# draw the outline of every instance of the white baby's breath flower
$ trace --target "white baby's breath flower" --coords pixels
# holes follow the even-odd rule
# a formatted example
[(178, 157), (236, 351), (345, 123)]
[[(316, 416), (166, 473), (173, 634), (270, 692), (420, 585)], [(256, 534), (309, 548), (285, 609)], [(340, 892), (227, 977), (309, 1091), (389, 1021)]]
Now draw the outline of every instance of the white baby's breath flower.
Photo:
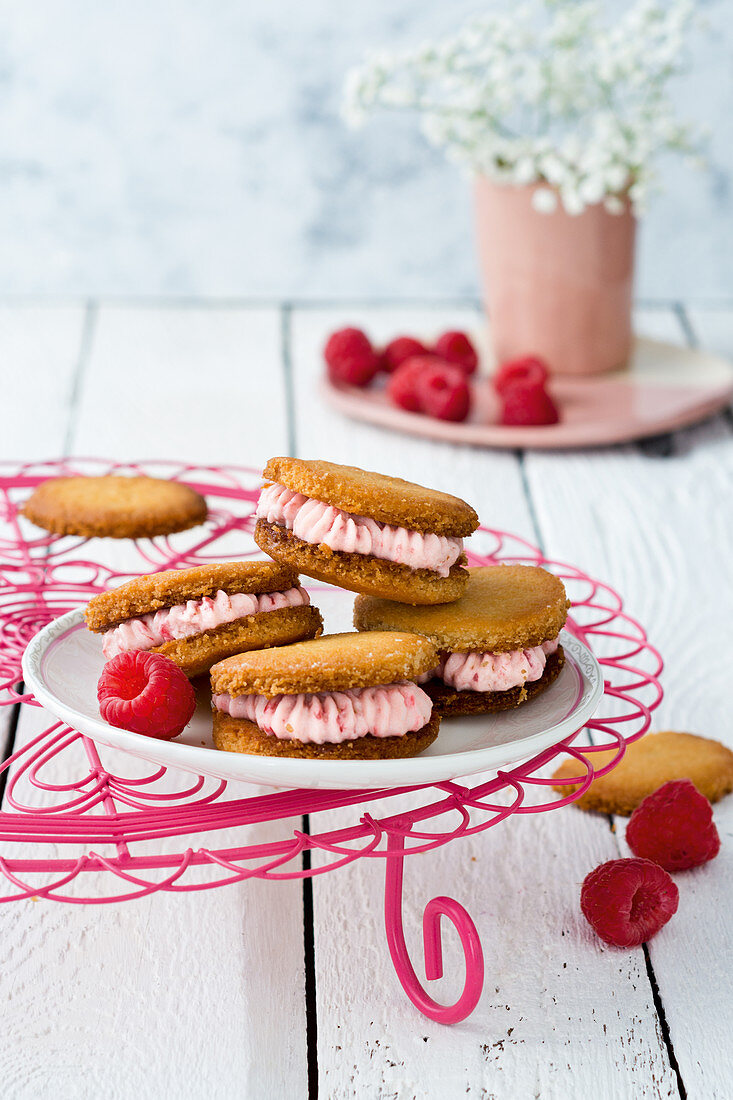
[[(691, 128), (678, 122), (669, 91), (669, 80), (681, 70), (696, 17), (692, 0), (636, 0), (620, 15), (599, 0), (528, 0), (510, 12), (493, 9), (472, 20), (448, 38), (397, 54), (381, 51), (346, 75), (342, 113), (349, 125), (360, 125), (373, 108), (414, 109), (421, 115), (421, 131), (432, 144), (444, 148), (451, 158), (498, 182), (518, 186), (544, 181), (551, 186), (537, 188), (532, 197), (536, 210), (556, 210), (559, 196), (566, 211), (575, 214), (601, 201), (611, 213), (626, 209), (622, 196), (632, 180), (629, 196), (636, 211), (647, 201), (654, 181), (653, 159), (664, 150), (693, 155), (700, 145)], [(610, 10), (615, 21), (608, 23), (604, 14)]]
[(557, 208), (558, 203), (556, 193), (548, 187), (540, 187), (532, 194), (532, 206), (538, 212), (545, 214), (553, 213)]

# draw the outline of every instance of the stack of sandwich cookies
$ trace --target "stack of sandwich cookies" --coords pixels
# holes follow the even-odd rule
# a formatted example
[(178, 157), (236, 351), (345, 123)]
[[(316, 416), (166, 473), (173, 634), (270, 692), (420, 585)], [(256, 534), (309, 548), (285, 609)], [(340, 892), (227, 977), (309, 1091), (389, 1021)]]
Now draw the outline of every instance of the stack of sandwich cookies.
[(84, 612), (88, 629), (103, 636), (103, 653), (108, 660), (120, 653), (132, 650), (150, 650), (168, 657), (190, 678), (208, 672), (212, 665), (240, 651), (283, 645), (318, 636), (322, 630), (322, 619), (318, 609), (310, 605), (308, 593), (300, 586), (296, 571), (270, 561), (252, 561), (214, 564), (179, 570), (169, 570), (140, 577), (92, 599)]
[(415, 681), (435, 665), (437, 653), (431, 642), (420, 636), (396, 632), (365, 634), (351, 633), (339, 634), (276, 649), (238, 654), (212, 667), (213, 739), (218, 749), (252, 754), (325, 759), (378, 759), (414, 756), (435, 741), (440, 721), (427, 694)]
[(462, 499), (395, 478), (320, 460), (272, 458), (264, 469), (265, 484), (258, 503), (255, 540), (265, 553), (307, 575), (355, 591), (412, 604), (448, 603), (459, 598), (467, 581), (462, 540), (478, 527), (477, 513)]
[(354, 625), (361, 631), (395, 630), (421, 633), (435, 644), (440, 659), (422, 683), (441, 716), (491, 712), (513, 708), (540, 693), (559, 675), (565, 657), (557, 636), (565, 623), (569, 605), (563, 585), (556, 577), (539, 567), (502, 565), (470, 568), (466, 591), (454, 604), (435, 607), (408, 607), (397, 602), (361, 595), (355, 600)]

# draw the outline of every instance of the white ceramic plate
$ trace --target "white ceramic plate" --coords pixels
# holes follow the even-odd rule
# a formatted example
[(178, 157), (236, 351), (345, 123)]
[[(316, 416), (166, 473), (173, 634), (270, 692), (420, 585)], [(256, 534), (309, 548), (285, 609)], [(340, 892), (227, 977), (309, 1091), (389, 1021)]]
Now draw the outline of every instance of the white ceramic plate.
[[(176, 741), (166, 742), (112, 727), (100, 718), (95, 689), (104, 664), (100, 636), (85, 630), (82, 609), (73, 610), (48, 625), (28, 644), (23, 661), (24, 680), (38, 700), (55, 716), (102, 745), (120, 749), (154, 763), (227, 780), (246, 781), (283, 788), (358, 789), (389, 788), (428, 784), (501, 768), (536, 753), (580, 729), (593, 714), (603, 694), (603, 677), (593, 654), (567, 630), (561, 636), (567, 660), (559, 677), (547, 690), (521, 708), (501, 714), (443, 720), (438, 740), (418, 757), (404, 760), (364, 761), (303, 760), (221, 752), (213, 747), (209, 698), (202, 699), (190, 723)], [(319, 606), (335, 601), (342, 623), (353, 602), (347, 593), (325, 592)]]

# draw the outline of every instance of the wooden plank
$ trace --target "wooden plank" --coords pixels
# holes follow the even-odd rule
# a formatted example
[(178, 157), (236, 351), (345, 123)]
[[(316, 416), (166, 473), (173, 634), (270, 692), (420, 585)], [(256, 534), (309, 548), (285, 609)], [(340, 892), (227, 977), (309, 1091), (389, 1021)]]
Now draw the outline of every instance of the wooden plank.
[[(114, 1083), (120, 1096), (280, 1095), (305, 1096), (307, 1079), (304, 994), (302, 889), (300, 883), (250, 882), (238, 886), (175, 896), (159, 893), (131, 903), (101, 907), (22, 902), (0, 908), (4, 942), (11, 963), (0, 977), (0, 999), (13, 998), (10, 1028), (3, 1037), (3, 1064), (14, 1095), (89, 1095)], [(126, 459), (171, 454), (194, 461), (262, 462), (265, 441), (279, 451), (286, 448), (287, 433), (280, 353), (280, 316), (278, 310), (136, 310), (103, 308), (74, 422), (73, 451), (109, 453)], [(24, 707), (16, 744), (26, 744), (49, 718), (42, 711)], [(126, 543), (104, 544), (104, 559), (127, 569), (135, 556)], [(292, 832), (293, 823), (247, 830), (246, 841), (263, 842)], [(201, 843), (232, 847), (244, 842), (242, 829), (206, 836)], [(131, 767), (128, 757), (102, 750), (103, 763), (112, 771)], [(65, 760), (58, 770), (60, 782), (70, 780), (73, 766)], [(156, 843), (156, 850), (181, 850), (181, 840)], [(233, 788), (234, 796), (263, 793), (259, 788)], [(258, 407), (270, 410), (267, 419), (253, 415)], [(49, 1037), (49, 1005), (54, 1019)]]
[[(588, 869), (616, 854), (616, 843), (604, 820), (556, 813), (515, 819), (474, 838), (457, 841), (431, 854), (409, 858), (406, 867), (405, 927), (416, 970), (422, 974), (419, 929), (424, 902), (441, 893), (458, 898), (475, 919), (486, 952), (486, 986), (473, 1017), (450, 1029), (426, 1020), (406, 999), (391, 967), (383, 931), (383, 864), (367, 859), (314, 881), (319, 1080), (322, 1093), (333, 1099), (365, 1095), (427, 1097), (565, 1095), (571, 1079), (574, 1095), (661, 1097), (677, 1093), (640, 951), (623, 956), (602, 948), (579, 914), (578, 885)], [(349, 323), (363, 325), (378, 341), (402, 331), (433, 334), (445, 327), (477, 327), (472, 311), (388, 309), (301, 311), (294, 314), (292, 353), (297, 452), (379, 469), (462, 494), (476, 506), (484, 522), (533, 538), (533, 521), (524, 494), (522, 465), (513, 454), (427, 443), (342, 419), (320, 401), (316, 384), (321, 368), (320, 350), (328, 331)], [(446, 977), (433, 995), (446, 1001), (455, 999), (462, 964), (454, 937), (446, 933)], [(356, 821), (358, 810), (322, 814), (310, 821), (314, 832)], [(392, 812), (406, 801), (389, 801)], [(375, 817), (380, 806), (368, 805)]]
[(26, 461), (57, 456), (63, 452), (68, 415), (74, 391), (75, 379), (81, 365), (85, 316), (90, 327), (93, 319), (83, 306), (65, 306), (1, 305), (0, 310), (0, 361), (2, 365), (4, 414), (0, 448), (0, 458)]
[(184, 458), (191, 462), (229, 463), (260, 466), (271, 451), (285, 447), (287, 438), (282, 361), (281, 311), (274, 309), (163, 308), (159, 309), (108, 306), (101, 310), (90, 368), (80, 400), (74, 442), (75, 454), (99, 454), (113, 458)]
[[(728, 713), (728, 684), (708, 655), (726, 651), (733, 604), (730, 589), (730, 548), (733, 543), (733, 518), (729, 505), (733, 492), (733, 435), (728, 421), (721, 416), (673, 436), (667, 457), (650, 457), (634, 446), (553, 457), (539, 454), (528, 457), (527, 470), (541, 528), (555, 551), (609, 582), (623, 594), (628, 610), (641, 621), (665, 658), (665, 697), (652, 728), (693, 731), (733, 745)], [(690, 1096), (730, 1096), (733, 1065), (723, 1006), (729, 1001), (727, 975), (720, 962), (731, 950), (727, 916), (731, 902), (730, 853), (724, 848), (719, 859), (704, 868), (676, 876), (680, 891), (680, 909), (672, 922), (648, 946), (680, 1074)], [(701, 310), (693, 319), (701, 343), (726, 351), (733, 347), (733, 315), (717, 315), (707, 326)], [(684, 335), (678, 319), (643, 316), (644, 328), (654, 321), (654, 334), (682, 342)], [(733, 803), (726, 799), (714, 809), (721, 836), (733, 829)], [(595, 830), (594, 821), (571, 808), (561, 812), (578, 820), (577, 833)]]

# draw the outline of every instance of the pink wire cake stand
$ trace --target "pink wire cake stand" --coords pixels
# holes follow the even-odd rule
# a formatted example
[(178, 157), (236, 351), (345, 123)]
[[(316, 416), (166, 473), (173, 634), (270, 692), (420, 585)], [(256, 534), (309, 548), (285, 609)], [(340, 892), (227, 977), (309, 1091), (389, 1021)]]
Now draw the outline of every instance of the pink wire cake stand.
[[(456, 900), (442, 896), (428, 902), (422, 920), (427, 981), (442, 977), (441, 918), (451, 920), (460, 938), (466, 965), (464, 988), (455, 1004), (442, 1005), (423, 988), (407, 952), (402, 919), (403, 859), (493, 827), (514, 814), (536, 814), (567, 805), (585, 791), (595, 776), (607, 773), (620, 761), (627, 745), (644, 734), (661, 699), (661, 658), (613, 589), (574, 567), (546, 558), (539, 549), (513, 534), (483, 527), (470, 539), (469, 564), (521, 563), (545, 566), (562, 578), (574, 606), (567, 627), (594, 652), (604, 671), (604, 694), (598, 714), (579, 731), (521, 764), (492, 775), (393, 790), (291, 790), (241, 797), (222, 780), (148, 766), (106, 768), (96, 743), (57, 720), (9, 755), (0, 769), (6, 793), (0, 819), (0, 871), (6, 884), (2, 902), (34, 897), (76, 904), (119, 902), (155, 893), (209, 889), (249, 879), (302, 879), (334, 870), (363, 857), (385, 861), (385, 924), (389, 949), (399, 980), (412, 1003), (428, 1017), (446, 1024), (466, 1018), (478, 1003), (485, 970), (480, 940), (472, 919)], [(21, 658), (28, 641), (52, 620), (138, 573), (261, 555), (252, 538), (252, 515), (260, 484), (260, 472), (241, 467), (202, 467), (170, 462), (121, 464), (95, 459), (71, 459), (33, 464), (0, 464), (0, 705), (38, 704), (21, 683)], [(210, 513), (206, 526), (165, 538), (124, 542), (125, 568), (121, 570), (118, 540), (89, 540), (43, 534), (17, 514), (32, 489), (47, 477), (113, 473), (154, 475), (184, 481), (207, 498)], [(551, 771), (566, 754), (576, 759), (578, 789), (565, 797), (552, 791)], [(353, 824), (318, 832), (311, 816), (335, 808), (353, 811)], [(282, 822), (283, 839), (245, 843), (247, 828), (266, 822)], [(242, 844), (218, 848), (217, 832), (235, 827)], [(611, 761), (594, 769), (595, 754), (613, 748)], [(383, 804), (409, 793), (410, 809), (403, 801), (384, 814)], [(375, 817), (366, 808), (379, 798), (380, 809)]]

